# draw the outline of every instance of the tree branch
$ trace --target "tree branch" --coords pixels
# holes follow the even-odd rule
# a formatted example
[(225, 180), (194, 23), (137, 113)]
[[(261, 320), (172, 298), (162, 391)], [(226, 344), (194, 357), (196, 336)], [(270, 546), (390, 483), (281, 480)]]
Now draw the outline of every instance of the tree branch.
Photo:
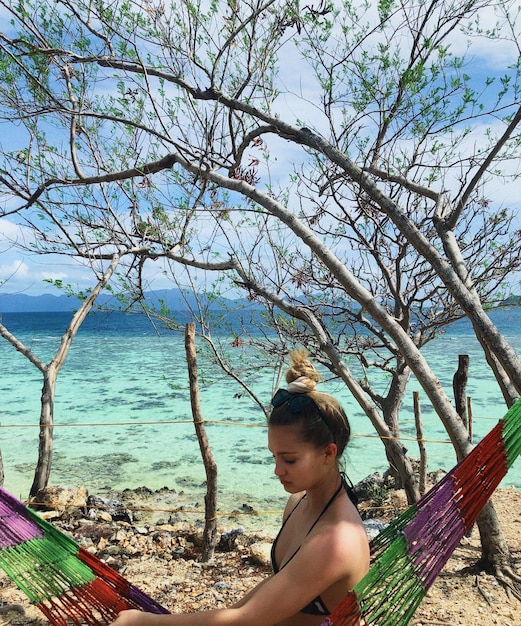
[(513, 133), (515, 129), (521, 121), (521, 106), (520, 106), (502, 136), (489, 153), (478, 169), (456, 205), (451, 215), (448, 217), (446, 226), (449, 230), (454, 228), (472, 193), (487, 170)]

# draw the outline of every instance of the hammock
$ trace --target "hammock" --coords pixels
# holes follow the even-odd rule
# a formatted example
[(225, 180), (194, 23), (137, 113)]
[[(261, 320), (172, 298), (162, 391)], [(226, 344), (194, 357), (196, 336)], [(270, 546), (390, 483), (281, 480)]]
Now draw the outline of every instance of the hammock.
[(0, 566), (12, 580), (44, 614), (54, 626), (66, 626), (70, 624), (97, 626), (110, 623), (115, 620), (119, 612), (128, 608), (135, 608), (156, 613), (169, 613), (162, 606), (124, 579), (121, 575), (83, 548), (67, 535), (52, 525), (0, 487)]
[(474, 523), (480, 512), (521, 451), (521, 397), (510, 409), (504, 417), (470, 453), (414, 505), (410, 507), (398, 517), (371, 542), (372, 567), (367, 574), (324, 622), (321, 626), (358, 626), (361, 615), (368, 625), (389, 626), (406, 626), (430, 587), (461, 540)]
[[(521, 398), (497, 425), (471, 452), (415, 505), (408, 508), (371, 542), (372, 564), (370, 571), (321, 626), (358, 626), (362, 617), (367, 625), (388, 626), (406, 626), (431, 585), (521, 451)], [(79, 625), (104, 626), (112, 622), (120, 611), (130, 607), (156, 613), (168, 613), (168, 611), (70, 538), (5, 491), (0, 487), (0, 567), (55, 626)]]

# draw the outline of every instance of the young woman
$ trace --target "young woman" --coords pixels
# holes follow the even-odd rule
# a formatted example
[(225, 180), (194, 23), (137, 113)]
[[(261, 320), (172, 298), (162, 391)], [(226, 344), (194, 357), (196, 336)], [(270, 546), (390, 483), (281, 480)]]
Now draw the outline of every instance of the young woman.
[(268, 444), (275, 463), (275, 473), (286, 491), (291, 494), (285, 509), (282, 526), (272, 548), (273, 573), (238, 602), (229, 608), (186, 614), (157, 615), (138, 611), (123, 611), (113, 626), (319, 626), (334, 608), (369, 570), (369, 553), (368, 540), (351, 491), (341, 471), (339, 460), (350, 438), (350, 427), (343, 409), (333, 397), (315, 391), (320, 376), (303, 351), (295, 351), (291, 356), (291, 365), (286, 375), (287, 389), (279, 389), (272, 400), (273, 407), (268, 422)]

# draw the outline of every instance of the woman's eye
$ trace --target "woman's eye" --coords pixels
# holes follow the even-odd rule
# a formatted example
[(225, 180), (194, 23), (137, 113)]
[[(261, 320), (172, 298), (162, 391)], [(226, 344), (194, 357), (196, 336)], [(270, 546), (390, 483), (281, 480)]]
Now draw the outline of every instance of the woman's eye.
[[(296, 463), (297, 459), (290, 459), (282, 458), (279, 460), (285, 464), (291, 465)], [(273, 453), (272, 458), (275, 463), (277, 459), (277, 457)]]

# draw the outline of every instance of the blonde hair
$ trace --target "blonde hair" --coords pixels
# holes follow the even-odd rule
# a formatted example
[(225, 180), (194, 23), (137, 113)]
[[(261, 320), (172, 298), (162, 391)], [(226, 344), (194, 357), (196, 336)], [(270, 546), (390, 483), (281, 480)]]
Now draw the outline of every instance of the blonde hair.
[(322, 378), (312, 363), (308, 359), (308, 352), (303, 348), (295, 350), (290, 353), (290, 366), (285, 377), (288, 384), (287, 388), (290, 393), (307, 393), (315, 391), (318, 383), (322, 381)]
[[(318, 383), (323, 381), (322, 377), (309, 359), (307, 350), (302, 348), (290, 352), (290, 365), (286, 373), (288, 399), (272, 409), (268, 422), (270, 426), (299, 424), (301, 428), (301, 437), (320, 448), (333, 442), (337, 445), (338, 456), (341, 456), (350, 438), (351, 431), (348, 419), (340, 403), (331, 395), (316, 391)], [(311, 401), (297, 412), (291, 398), (293, 394), (297, 396), (307, 395)]]

